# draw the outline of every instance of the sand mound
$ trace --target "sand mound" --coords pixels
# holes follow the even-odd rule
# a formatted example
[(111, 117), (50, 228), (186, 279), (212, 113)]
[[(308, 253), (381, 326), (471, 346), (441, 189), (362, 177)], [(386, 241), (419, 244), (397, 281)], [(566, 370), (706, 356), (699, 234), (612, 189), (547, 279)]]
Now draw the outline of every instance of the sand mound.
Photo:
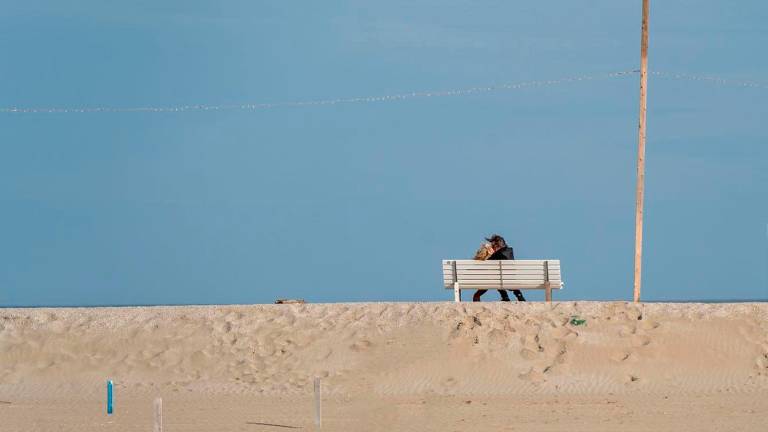
[(111, 377), (121, 388), (154, 390), (162, 388), (191, 392), (277, 395), (306, 394), (314, 376), (322, 377), (329, 395), (361, 394), (398, 395), (615, 394), (633, 392), (668, 394), (698, 392), (761, 392), (768, 389), (768, 304), (693, 305), (671, 304), (587, 303), (542, 304), (491, 303), (475, 304), (432, 303), (416, 304), (309, 304), (209, 307), (164, 307), (0, 310), (0, 396), (25, 393), (70, 394), (72, 388), (103, 390), (98, 384)]

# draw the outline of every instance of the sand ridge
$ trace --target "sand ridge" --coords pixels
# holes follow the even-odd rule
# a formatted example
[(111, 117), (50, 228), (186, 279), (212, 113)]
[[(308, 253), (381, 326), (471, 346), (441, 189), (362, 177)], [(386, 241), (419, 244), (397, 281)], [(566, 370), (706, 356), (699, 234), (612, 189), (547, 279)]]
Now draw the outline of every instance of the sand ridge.
[[(492, 303), (388, 303), (102, 308), (0, 309), (0, 432), (100, 430), (117, 432), (151, 430), (152, 399), (162, 396), (167, 430), (191, 432), (313, 429), (312, 379), (321, 376), (324, 398), (324, 429), (336, 431), (616, 431), (676, 430), (692, 432), (730, 430), (763, 431), (768, 413), (768, 304), (635, 304), (622, 302)], [(113, 416), (105, 416), (105, 379), (115, 380), (116, 408)]]
[[(649, 393), (737, 391), (763, 391), (768, 383), (768, 304), (703, 305), (567, 302), (551, 304), (454, 303), (404, 303), (45, 309), (0, 309), (0, 393), (31, 386), (48, 386), (50, 391), (112, 378), (122, 386), (135, 389), (165, 387), (186, 391), (264, 394), (305, 394), (315, 375), (324, 378), (329, 394), (366, 391), (384, 395), (437, 394), (616, 393), (638, 391)], [(586, 321), (581, 327), (570, 323), (574, 315)]]

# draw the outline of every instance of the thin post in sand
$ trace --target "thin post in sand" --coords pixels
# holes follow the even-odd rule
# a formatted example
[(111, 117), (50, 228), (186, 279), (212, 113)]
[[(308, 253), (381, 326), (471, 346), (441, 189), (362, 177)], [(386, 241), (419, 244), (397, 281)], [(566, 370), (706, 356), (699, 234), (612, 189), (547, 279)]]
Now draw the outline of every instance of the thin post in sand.
[(649, 17), (649, 0), (643, 0), (642, 13), (641, 50), (640, 87), (640, 97), (638, 141), (637, 184), (636, 194), (635, 243), (634, 276), (634, 302), (640, 302), (641, 286), (643, 218), (644, 186), (646, 128), (647, 74), (648, 37)]
[(113, 381), (108, 379), (107, 384), (107, 415), (111, 415), (113, 412)]
[(319, 377), (314, 377), (314, 386), (315, 408), (315, 424), (318, 428), (322, 428), (322, 417), (321, 394), (321, 382)]
[(159, 397), (154, 400), (153, 404), (154, 410), (154, 419), (153, 432), (163, 432), (162, 407), (162, 398)]

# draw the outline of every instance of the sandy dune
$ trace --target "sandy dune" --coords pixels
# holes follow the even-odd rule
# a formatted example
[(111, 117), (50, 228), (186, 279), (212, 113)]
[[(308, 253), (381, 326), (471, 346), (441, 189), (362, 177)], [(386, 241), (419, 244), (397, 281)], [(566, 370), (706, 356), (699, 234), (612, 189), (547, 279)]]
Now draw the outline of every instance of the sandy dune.
[[(324, 429), (331, 430), (615, 430), (647, 430), (651, 424), (660, 430), (764, 430), (768, 420), (768, 304), (646, 304), (581, 302), (545, 304), (492, 303), (472, 304), (436, 303), (230, 306), (51, 309), (2, 309), (0, 318), (0, 431), (59, 430), (151, 430), (151, 399), (159, 394), (165, 399), (167, 431), (279, 430), (285, 426), (312, 428), (312, 379), (321, 376), (325, 393)], [(104, 380), (116, 381), (116, 415), (104, 416)], [(571, 323), (573, 316), (585, 320), (583, 326)]]

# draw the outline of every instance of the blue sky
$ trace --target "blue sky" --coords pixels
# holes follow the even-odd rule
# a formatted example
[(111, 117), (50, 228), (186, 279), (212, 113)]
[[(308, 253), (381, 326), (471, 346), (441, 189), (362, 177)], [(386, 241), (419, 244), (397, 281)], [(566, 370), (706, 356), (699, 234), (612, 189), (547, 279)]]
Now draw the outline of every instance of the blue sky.
[[(638, 75), (461, 96), (305, 107), (171, 113), (0, 113), (0, 305), (58, 305), (270, 302), (279, 297), (301, 297), (313, 302), (449, 300), (452, 294), (441, 287), (440, 259), (470, 257), (485, 234), (504, 234), (521, 258), (561, 258), (566, 287), (555, 299), (631, 299), (632, 283)], [(545, 2), (395, 1), (386, 2), (32, 1), (4, 0), (0, 22), (0, 107), (125, 107), (284, 102), (450, 89), (599, 74), (638, 68), (640, 1)], [(768, 89), (651, 76), (649, 88), (644, 299), (768, 298), (768, 133), (763, 126), (768, 110)], [(652, 2), (650, 69), (767, 83), (768, 3), (705, 1)]]

